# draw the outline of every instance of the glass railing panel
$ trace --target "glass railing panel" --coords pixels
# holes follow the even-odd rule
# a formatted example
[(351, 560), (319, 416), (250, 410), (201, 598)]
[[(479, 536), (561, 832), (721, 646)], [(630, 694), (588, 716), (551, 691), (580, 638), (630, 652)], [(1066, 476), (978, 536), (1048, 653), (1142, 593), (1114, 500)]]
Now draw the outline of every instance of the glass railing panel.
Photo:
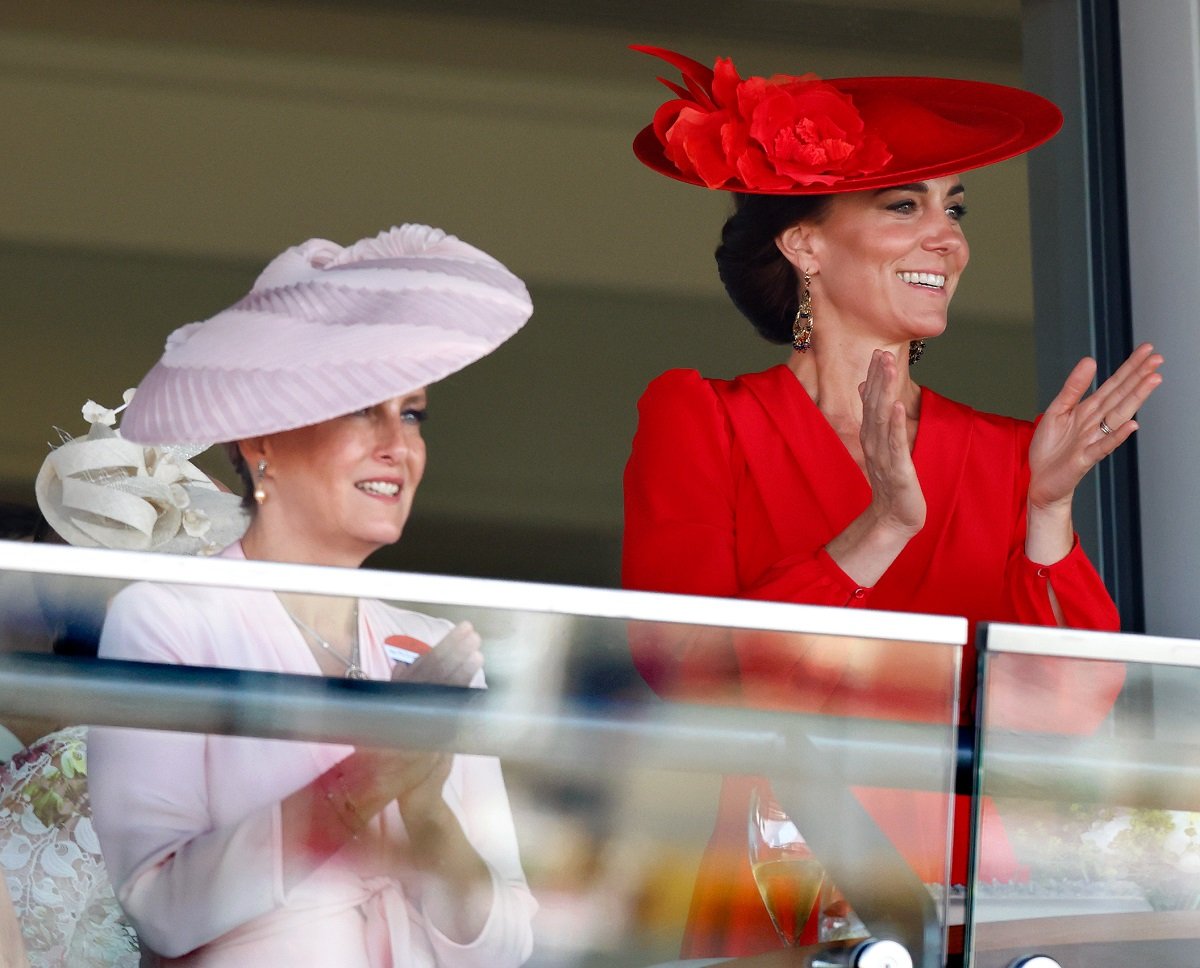
[[(851, 950), (865, 937), (893, 939), (914, 953), (916, 965), (943, 965), (963, 621), (949, 619), (397, 574), (0, 544), (0, 721), (33, 742), (0, 769), (0, 863), (30, 950), (66, 943), (60, 917), (67, 909), (88, 928), (74, 940), (136, 964), (135, 938), (174, 957), (212, 946), (243, 954), (284, 937), (314, 953), (339, 944), (344, 963), (370, 964), (384, 948), (443, 964), (658, 965), (693, 957), (783, 953), (789, 942)], [(348, 602), (357, 603), (362, 680), (315, 674), (329, 658), (283, 610), (285, 605), (332, 644)], [(483, 679), (453, 667), (414, 679), (410, 652), (439, 657), (467, 621), (482, 639)], [(102, 635), (106, 651), (197, 662), (190, 666), (86, 658)]]
[(989, 626), (982, 661), (983, 696), (980, 733), (980, 795), (975, 816), (976, 870), (972, 900), (973, 963), (981, 968), (1002, 968), (1037, 953), (1050, 956), (1064, 966), (1146, 965), (1193, 967), (1200, 933), (1200, 720), (1194, 698), (1200, 688), (1200, 642), (1011, 626)]

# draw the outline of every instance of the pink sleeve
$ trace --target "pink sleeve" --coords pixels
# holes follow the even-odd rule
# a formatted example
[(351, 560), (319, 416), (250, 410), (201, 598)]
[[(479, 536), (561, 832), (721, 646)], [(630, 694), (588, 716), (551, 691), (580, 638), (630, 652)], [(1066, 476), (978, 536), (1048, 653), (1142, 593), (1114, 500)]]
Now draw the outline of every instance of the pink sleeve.
[[(148, 947), (166, 957), (178, 957), (283, 904), (280, 815), (278, 803), (250, 814), (236, 825), (214, 829), (208, 807), (206, 739), (203, 735), (94, 727), (88, 735), (89, 785), (95, 823), (115, 894)], [(176, 599), (163, 589), (141, 584), (125, 590), (115, 598), (103, 630), (100, 647), (101, 657), (179, 664), (190, 635), (202, 624), (198, 616), (189, 624)]]
[(533, 949), (532, 918), (538, 906), (527, 886), (519, 857), (517, 839), (499, 760), (493, 757), (459, 755), (455, 763), (463, 772), (462, 799), (451, 804), (468, 839), (482, 857), (490, 872), (492, 883), (492, 907), (485, 925), (478, 938), (466, 945), (454, 942), (435, 928), (429, 918), (425, 919), (427, 934), (437, 954), (439, 964), (453, 965), (457, 968), (516, 968), (528, 959)]

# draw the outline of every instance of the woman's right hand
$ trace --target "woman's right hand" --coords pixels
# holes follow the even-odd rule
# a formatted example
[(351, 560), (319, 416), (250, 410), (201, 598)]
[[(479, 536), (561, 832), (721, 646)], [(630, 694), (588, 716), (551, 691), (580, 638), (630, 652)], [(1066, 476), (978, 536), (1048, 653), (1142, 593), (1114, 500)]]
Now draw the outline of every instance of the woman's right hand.
[(872, 491), (870, 509), (880, 526), (891, 529), (908, 538), (920, 531), (925, 522), (926, 504), (912, 460), (905, 405), (899, 398), (900, 377), (895, 357), (887, 350), (876, 350), (872, 356), (866, 379), (858, 389), (864, 405), (860, 436), (865, 462), (865, 472)]
[(885, 350), (876, 350), (872, 356), (866, 379), (858, 388), (863, 404), (863, 415), (859, 437), (864, 459), (863, 469), (872, 492), (871, 503), (847, 528), (826, 545), (826, 551), (842, 570), (862, 588), (872, 587), (887, 570), (914, 535), (925, 525), (926, 504), (912, 460), (905, 404), (900, 398), (900, 376), (895, 356)]

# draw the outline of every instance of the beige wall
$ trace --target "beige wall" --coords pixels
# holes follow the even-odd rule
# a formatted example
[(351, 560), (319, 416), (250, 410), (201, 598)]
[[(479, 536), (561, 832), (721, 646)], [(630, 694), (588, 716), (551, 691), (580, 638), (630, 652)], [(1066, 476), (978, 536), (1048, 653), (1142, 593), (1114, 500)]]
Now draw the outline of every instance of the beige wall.
[[(531, 324), (501, 352), (436, 389), (430, 430), (431, 464), (408, 539), (388, 561), (418, 568), (602, 583), (614, 582), (620, 519), (620, 475), (642, 386), (667, 366), (695, 366), (715, 376), (764, 367), (782, 358), (727, 306), (710, 258), (728, 199), (653, 176), (632, 158), (627, 144), (660, 100), (655, 63), (623, 48), (638, 40), (671, 44), (703, 60), (729, 52), (746, 72), (935, 73), (1019, 82), (1017, 54), (995, 38), (1016, 23), (1016, 2), (877, 4), (858, 48), (854, 31), (836, 33), (840, 46), (783, 44), (740, 35), (728, 40), (654, 22), (654, 36), (597, 20), (585, 25), (521, 14), (432, 16), (401, 5), (68, 0), (48, 10), (6, 11), (0, 24), (0, 114), (6, 121), (5, 177), (0, 182), (0, 264), (5, 278), (0, 475), (6, 495), (25, 496), (55, 425), (80, 433), (79, 407), (88, 396), (111, 404), (144, 373), (173, 327), (210, 314), (239, 296), (262, 265), (281, 248), (317, 234), (345, 242), (401, 221), (431, 221), (494, 253), (528, 281), (537, 309)], [(950, 333), (932, 346), (920, 371), (933, 387), (989, 409), (1027, 415), (1034, 405), (1024, 164), (1017, 162), (967, 176), (974, 264), (956, 298)], [(888, 42), (890, 22), (921, 43)]]

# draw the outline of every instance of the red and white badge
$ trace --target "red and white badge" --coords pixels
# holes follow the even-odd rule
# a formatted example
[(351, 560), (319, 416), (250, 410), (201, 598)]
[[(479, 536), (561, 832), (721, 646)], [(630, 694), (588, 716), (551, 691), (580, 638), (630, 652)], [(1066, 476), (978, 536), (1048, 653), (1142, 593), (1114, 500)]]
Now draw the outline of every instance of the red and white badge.
[(392, 662), (410, 665), (423, 655), (432, 650), (430, 645), (414, 637), (405, 635), (390, 635), (384, 641), (384, 649), (388, 657)]

